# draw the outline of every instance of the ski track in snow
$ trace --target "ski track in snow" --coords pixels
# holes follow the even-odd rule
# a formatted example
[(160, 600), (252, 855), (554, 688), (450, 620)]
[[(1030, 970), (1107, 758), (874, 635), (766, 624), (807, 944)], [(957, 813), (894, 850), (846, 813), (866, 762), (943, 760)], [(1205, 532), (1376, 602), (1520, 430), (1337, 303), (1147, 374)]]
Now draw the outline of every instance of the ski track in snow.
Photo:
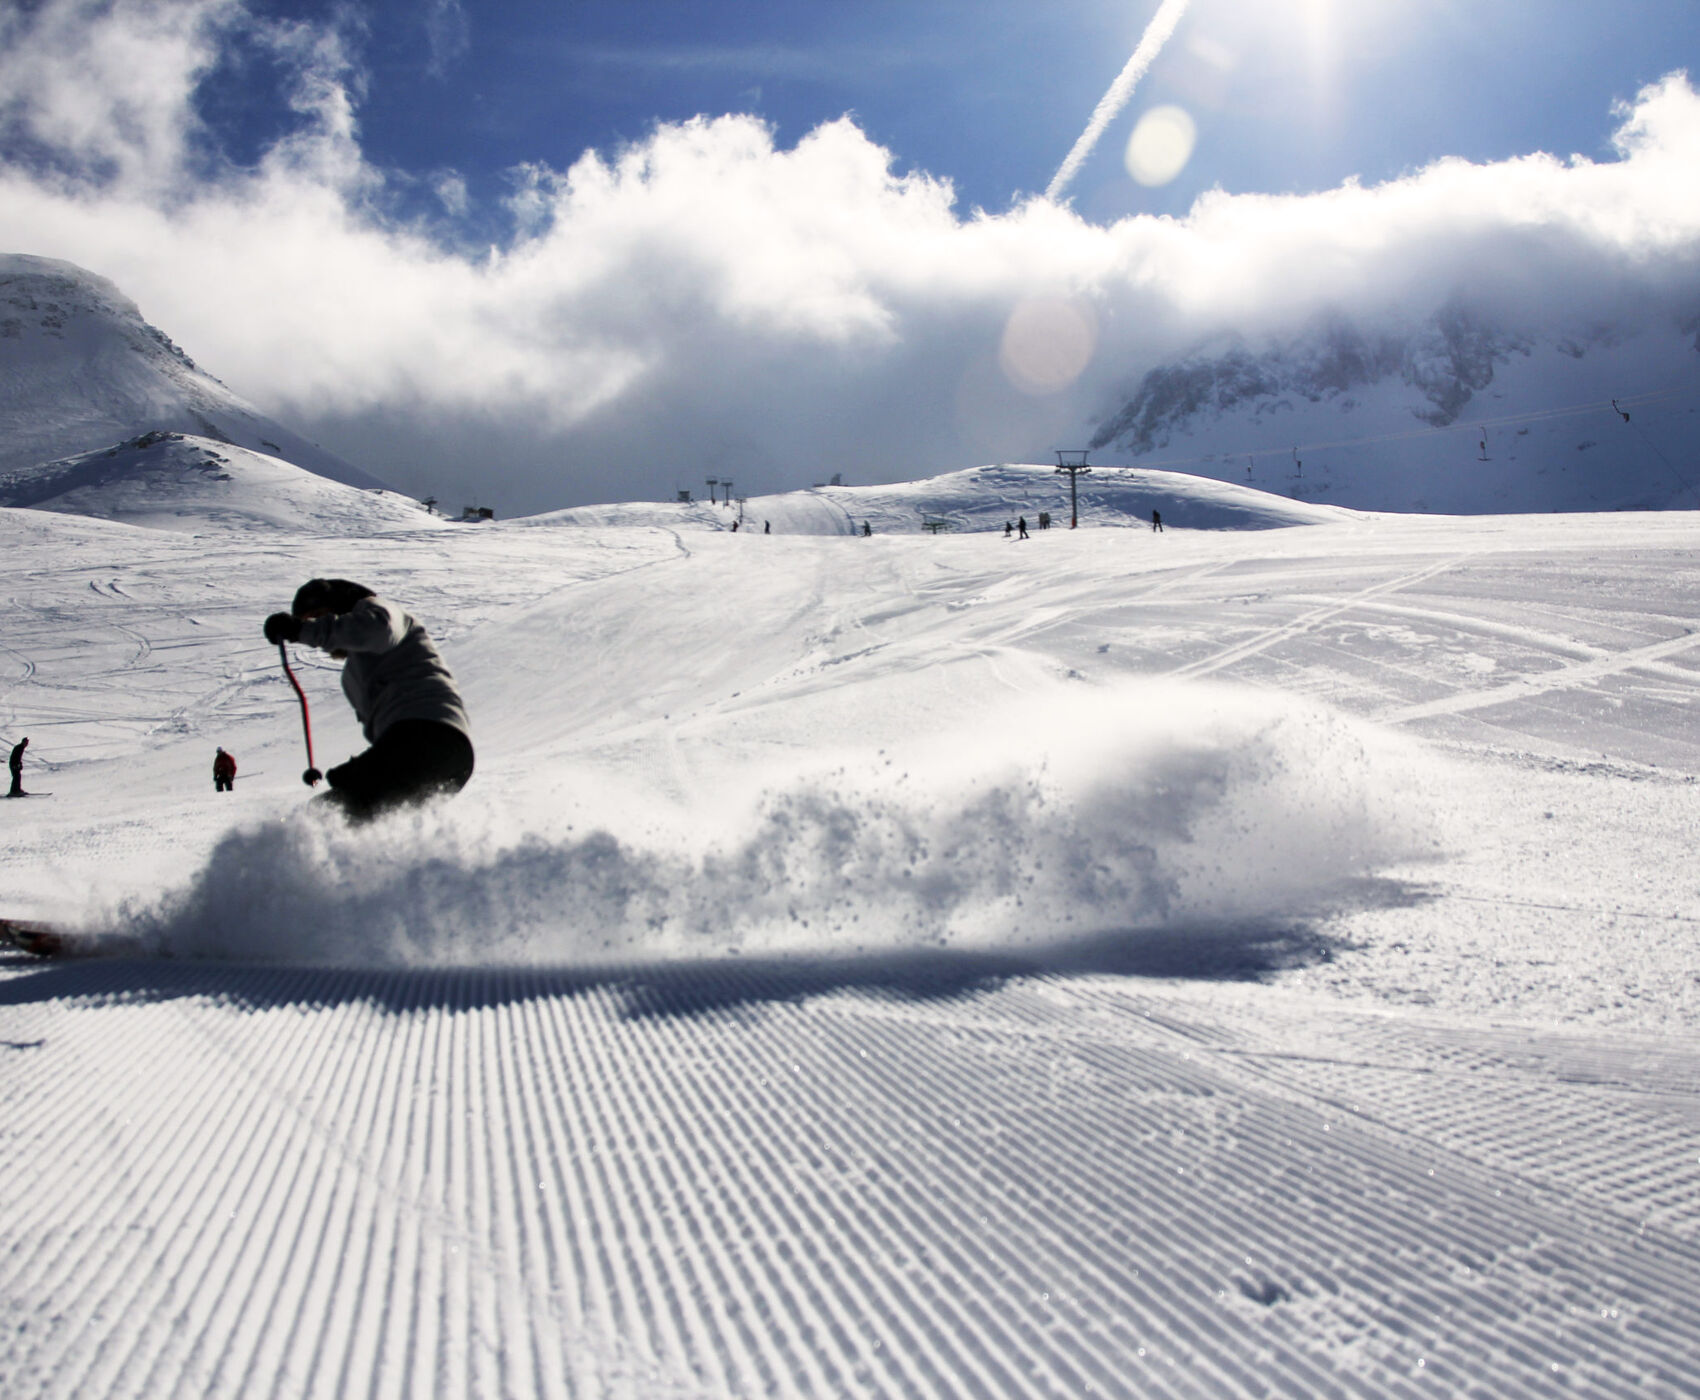
[[(1, 511), (8, 664), (0, 716), (54, 779), (54, 802), (8, 804), (7, 882), (30, 910), (112, 918), (181, 956), (50, 964), (0, 954), (0, 1395), (11, 1396), (1425, 1396), (1690, 1395), (1700, 1331), (1700, 895), (1689, 874), (1700, 800), (1687, 623), (1700, 603), (1691, 517), (1370, 520), (1258, 533), (1051, 532), (1015, 547), (988, 536), (808, 540), (536, 525), (280, 545), (264, 530), (210, 535), (229, 567), (208, 577), (209, 539)], [(472, 701), (481, 770), (457, 802), (352, 836), (302, 812), (297, 718), (256, 625), (310, 571), (364, 578), (406, 600), (437, 632)], [(327, 665), (303, 656), (323, 755), (358, 746)], [(203, 774), (217, 741), (241, 756), (238, 792), (214, 805)]]

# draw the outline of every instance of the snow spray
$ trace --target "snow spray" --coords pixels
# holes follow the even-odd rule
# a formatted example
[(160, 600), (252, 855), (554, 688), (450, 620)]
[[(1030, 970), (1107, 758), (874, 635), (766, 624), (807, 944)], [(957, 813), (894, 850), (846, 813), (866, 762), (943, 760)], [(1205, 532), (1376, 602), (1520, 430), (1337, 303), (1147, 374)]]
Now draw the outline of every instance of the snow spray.
[(1082, 938), (1229, 928), (1313, 915), (1351, 901), (1367, 875), (1424, 852), (1405, 741), (1306, 702), (1218, 685), (1153, 681), (1095, 691), (1063, 690), (965, 721), (949, 735), (839, 758), (824, 768), (776, 767), (759, 779), (733, 760), (697, 805), (650, 820), (591, 799), (591, 829), (512, 782), (483, 800), (475, 792), (352, 830), (333, 816), (304, 810), (226, 835), (187, 885), (119, 912), (126, 931), (168, 955), (386, 967), (468, 965), (627, 966), (736, 955), (831, 957), (920, 949), (1039, 951)]

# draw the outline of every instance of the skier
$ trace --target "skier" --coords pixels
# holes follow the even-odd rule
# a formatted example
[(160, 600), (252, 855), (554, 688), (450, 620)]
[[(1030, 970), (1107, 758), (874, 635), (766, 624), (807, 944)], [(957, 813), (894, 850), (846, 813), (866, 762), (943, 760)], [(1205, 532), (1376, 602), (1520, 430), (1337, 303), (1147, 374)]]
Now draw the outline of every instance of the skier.
[(864, 520), (862, 524), (861, 534), (865, 537), (871, 536), (871, 529), (868, 521)]
[(9, 760), (11, 783), (8, 797), (20, 797), (28, 795), (21, 786), (21, 774), (24, 752), (30, 741), (27, 736), (11, 749)]
[(297, 591), (290, 612), (267, 617), (263, 633), (269, 643), (300, 642), (323, 649), (344, 662), (341, 684), (372, 747), (325, 774), (330, 790), (322, 799), (340, 808), (352, 822), (365, 821), (400, 806), (459, 791), (471, 777), (475, 762), (468, 717), (452, 676), (424, 627), (398, 606), (357, 583), (340, 579), (311, 579)]
[(216, 792), (232, 792), (237, 770), (237, 765), (234, 757), (222, 748), (218, 746), (213, 764), (213, 774)]
[(1029, 538), (1027, 525), (1024, 515), (1018, 519), (1018, 538), (1024, 540)]
[(1163, 527), (1160, 513), (1157, 509), (1153, 509), (1152, 514), (1152, 527), (1154, 532), (1163, 532)]
[(1011, 523), (1006, 521), (1004, 529), (1005, 538), (1008, 539), (1012, 537), (1013, 531), (1013, 527)]

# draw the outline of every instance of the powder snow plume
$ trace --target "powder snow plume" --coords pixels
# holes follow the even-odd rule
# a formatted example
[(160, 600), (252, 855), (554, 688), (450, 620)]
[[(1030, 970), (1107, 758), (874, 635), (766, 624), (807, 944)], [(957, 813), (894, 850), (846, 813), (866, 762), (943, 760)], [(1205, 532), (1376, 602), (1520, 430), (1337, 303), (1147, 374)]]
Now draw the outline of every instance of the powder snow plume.
[[(749, 793), (741, 814), (675, 814), (649, 832), (529, 830), (469, 797), (355, 830), (307, 811), (227, 834), (187, 886), (118, 911), (118, 922), (161, 955), (375, 966), (484, 965), (616, 966), (747, 953), (820, 956), (921, 948), (1030, 949), (1120, 930), (1184, 929), (1314, 913), (1351, 882), (1425, 849), (1411, 814), (1406, 761), (1386, 736), (1329, 712), (1271, 696), (1193, 685), (1151, 684), (1060, 694), (968, 725), (949, 742), (875, 766), (849, 764), (769, 782)], [(679, 840), (679, 831), (733, 834)]]

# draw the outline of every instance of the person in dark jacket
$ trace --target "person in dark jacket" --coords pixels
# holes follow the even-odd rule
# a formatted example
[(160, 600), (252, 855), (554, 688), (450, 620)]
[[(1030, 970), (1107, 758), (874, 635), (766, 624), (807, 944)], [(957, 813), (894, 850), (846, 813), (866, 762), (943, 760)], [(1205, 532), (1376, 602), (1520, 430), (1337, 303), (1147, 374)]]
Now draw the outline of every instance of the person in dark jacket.
[(474, 756), (468, 716), (451, 674), (424, 627), (402, 609), (362, 585), (342, 579), (312, 579), (298, 589), (289, 612), (268, 616), (263, 633), (272, 644), (296, 641), (319, 648), (344, 661), (341, 684), (372, 747), (324, 774), (331, 790), (323, 798), (342, 809), (351, 821), (364, 821), (396, 808), (459, 791), (473, 774)]
[(213, 775), (215, 783), (215, 791), (222, 792), (232, 791), (237, 770), (237, 765), (233, 755), (218, 746), (213, 763)]
[(19, 797), (28, 795), (23, 789), (21, 783), (21, 774), (24, 752), (30, 741), (26, 736), (11, 750), (9, 760), (11, 783), (8, 797)]

